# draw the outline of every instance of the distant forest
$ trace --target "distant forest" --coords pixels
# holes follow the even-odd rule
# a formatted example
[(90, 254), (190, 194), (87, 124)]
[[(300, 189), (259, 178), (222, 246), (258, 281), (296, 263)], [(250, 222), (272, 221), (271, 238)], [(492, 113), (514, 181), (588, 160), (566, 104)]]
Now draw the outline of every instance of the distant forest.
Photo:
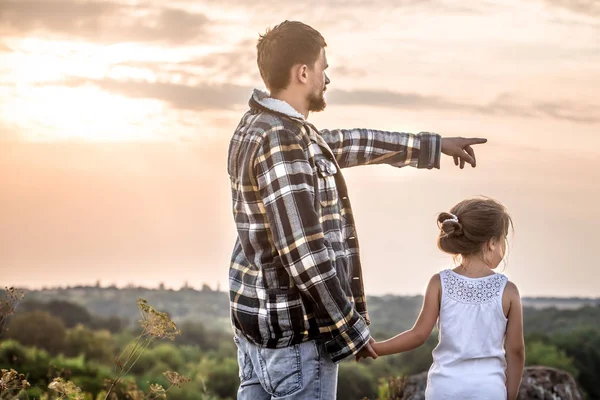
[[(205, 323), (212, 328), (230, 330), (228, 292), (213, 290), (205, 284), (201, 291), (186, 287), (178, 290), (168, 289), (152, 289), (141, 287), (129, 287), (120, 289), (116, 287), (102, 287), (98, 286), (81, 286), (27, 291), (25, 300), (20, 307), (24, 310), (37, 307), (35, 303), (48, 303), (54, 301), (62, 301), (82, 306), (91, 314), (103, 317), (118, 317), (125, 324), (136, 324), (139, 318), (136, 302), (137, 298), (144, 298), (157, 309), (168, 313), (174, 321), (199, 321)], [(600, 326), (600, 298), (523, 298), (525, 326), (527, 332), (565, 332), (581, 326), (596, 328)], [(405, 296), (387, 295), (385, 296), (368, 296), (368, 307), (374, 331), (389, 332), (398, 332), (411, 328), (422, 305), (422, 296)]]
[[(0, 369), (15, 369), (26, 377), (31, 386), (17, 397), (25, 399), (57, 398), (47, 386), (58, 376), (82, 389), (81, 400), (103, 400), (106, 393), (106, 382), (114, 376), (116, 359), (139, 334), (141, 320), (138, 299), (144, 299), (155, 309), (166, 313), (164, 318), (174, 320), (181, 333), (172, 340), (157, 340), (148, 345), (119, 387), (119, 399), (159, 398), (150, 396), (156, 382), (166, 388), (172, 385), (173, 375), (162, 375), (166, 371), (175, 371), (190, 379), (183, 387), (173, 386), (168, 393), (168, 399), (191, 399), (216, 400), (235, 399), (238, 382), (237, 356), (229, 322), (228, 296), (226, 292), (212, 290), (207, 285), (201, 291), (187, 287), (179, 290), (135, 288), (96, 287), (75, 287), (28, 291), (8, 321), (7, 329), (0, 337)], [(533, 298), (524, 300), (524, 317), (528, 365), (542, 365), (560, 368), (571, 373), (589, 399), (600, 399), (600, 389), (597, 384), (600, 373), (600, 301), (596, 299)], [(351, 361), (343, 362), (340, 367), (338, 399), (386, 399), (387, 382), (392, 378), (427, 371), (431, 362), (431, 351), (438, 341), (435, 331), (423, 347), (403, 354), (357, 363)], [(412, 327), (421, 306), (422, 296), (369, 296), (368, 303), (372, 324), (372, 335), (377, 339), (383, 339)]]

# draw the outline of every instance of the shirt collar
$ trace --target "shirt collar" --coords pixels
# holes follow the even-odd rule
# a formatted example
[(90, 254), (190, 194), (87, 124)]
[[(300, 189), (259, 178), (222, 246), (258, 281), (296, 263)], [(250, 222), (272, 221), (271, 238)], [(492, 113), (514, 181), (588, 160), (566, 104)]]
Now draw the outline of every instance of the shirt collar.
[(249, 104), (252, 107), (256, 107), (261, 108), (280, 114), (284, 115), (291, 118), (301, 120), (303, 123), (305, 120), (304, 116), (294, 109), (291, 105), (284, 101), (270, 97), (268, 93), (262, 90), (258, 89), (254, 89)]

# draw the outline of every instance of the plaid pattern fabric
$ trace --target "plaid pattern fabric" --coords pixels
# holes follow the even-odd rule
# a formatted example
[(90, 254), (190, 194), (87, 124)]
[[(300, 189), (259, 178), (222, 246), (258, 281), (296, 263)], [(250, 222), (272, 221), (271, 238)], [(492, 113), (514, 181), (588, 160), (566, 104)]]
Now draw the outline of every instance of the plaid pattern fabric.
[(439, 135), (427, 133), (415, 134), (376, 131), (366, 129), (319, 131), (296, 113), (277, 110), (261, 101), (255, 92), (250, 101), (250, 109), (243, 117), (230, 142), (228, 164), (232, 190), (233, 212), (238, 234), (231, 260), (229, 276), (231, 317), (234, 330), (256, 345), (271, 348), (280, 348), (310, 340), (322, 340), (335, 363), (359, 351), (369, 341), (368, 317), (354, 221), (345, 182), (339, 169), (353, 166), (384, 163), (399, 167), (408, 165), (420, 168), (439, 168), (441, 141)]

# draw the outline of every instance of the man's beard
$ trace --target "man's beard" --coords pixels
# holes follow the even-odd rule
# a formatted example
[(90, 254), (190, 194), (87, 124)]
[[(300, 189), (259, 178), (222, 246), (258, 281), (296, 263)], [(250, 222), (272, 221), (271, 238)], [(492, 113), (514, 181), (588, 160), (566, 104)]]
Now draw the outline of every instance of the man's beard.
[(309, 100), (308, 110), (311, 112), (319, 112), (324, 110), (326, 106), (326, 101), (324, 97), (324, 91), (320, 91), (317, 95), (311, 95), (308, 100)]

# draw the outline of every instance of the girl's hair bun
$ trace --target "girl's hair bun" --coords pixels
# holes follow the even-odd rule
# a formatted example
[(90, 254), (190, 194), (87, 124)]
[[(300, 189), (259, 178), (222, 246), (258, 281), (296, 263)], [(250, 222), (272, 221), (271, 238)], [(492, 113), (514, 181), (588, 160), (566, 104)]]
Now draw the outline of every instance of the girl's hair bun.
[(444, 212), (439, 214), (438, 219), (438, 224), (441, 230), (444, 234), (448, 236), (450, 235), (454, 235), (458, 236), (463, 234), (463, 228), (457, 216), (450, 213)]

